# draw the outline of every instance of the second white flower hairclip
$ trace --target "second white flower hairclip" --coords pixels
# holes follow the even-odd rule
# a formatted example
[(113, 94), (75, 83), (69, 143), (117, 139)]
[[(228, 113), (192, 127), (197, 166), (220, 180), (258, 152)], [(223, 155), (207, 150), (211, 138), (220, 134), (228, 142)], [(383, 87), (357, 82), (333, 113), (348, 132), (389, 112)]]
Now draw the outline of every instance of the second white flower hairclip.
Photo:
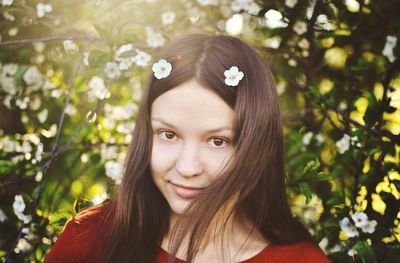
[(160, 79), (165, 78), (169, 76), (172, 70), (172, 65), (164, 59), (160, 59), (158, 62), (153, 64), (152, 69), (153, 72), (155, 77), (158, 79)]
[(225, 70), (224, 74), (226, 78), (225, 79), (225, 84), (227, 84), (229, 86), (237, 86), (240, 80), (242, 80), (244, 76), (244, 73), (240, 71), (239, 70), (237, 66), (232, 66), (229, 70)]

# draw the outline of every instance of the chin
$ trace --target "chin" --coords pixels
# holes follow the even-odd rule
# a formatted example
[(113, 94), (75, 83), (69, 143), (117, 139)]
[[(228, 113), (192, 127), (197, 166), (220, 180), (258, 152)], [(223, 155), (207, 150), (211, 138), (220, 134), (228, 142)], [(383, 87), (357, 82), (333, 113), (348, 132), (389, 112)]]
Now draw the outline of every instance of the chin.
[(185, 211), (190, 204), (190, 201), (188, 200), (173, 200), (172, 202), (168, 202), (171, 209), (171, 212), (177, 215), (184, 215), (185, 213)]

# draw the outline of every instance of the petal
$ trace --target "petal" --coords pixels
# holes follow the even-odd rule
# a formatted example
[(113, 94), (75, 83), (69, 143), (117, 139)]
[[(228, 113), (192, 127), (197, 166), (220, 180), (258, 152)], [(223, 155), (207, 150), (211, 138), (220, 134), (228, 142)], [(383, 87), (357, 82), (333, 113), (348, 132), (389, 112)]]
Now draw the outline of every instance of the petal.
[(233, 73), (237, 73), (239, 71), (238, 67), (234, 66), (233, 65), (230, 69), (231, 72)]

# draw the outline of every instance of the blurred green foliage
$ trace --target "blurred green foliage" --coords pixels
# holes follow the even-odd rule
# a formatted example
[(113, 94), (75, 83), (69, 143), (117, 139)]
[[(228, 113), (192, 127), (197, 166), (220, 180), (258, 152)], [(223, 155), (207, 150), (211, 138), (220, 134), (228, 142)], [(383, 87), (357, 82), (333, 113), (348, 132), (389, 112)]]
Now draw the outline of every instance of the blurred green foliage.
[[(112, 1), (48, 1), (2, 0), (1, 4), (0, 57), (0, 258), (9, 262), (41, 262), (48, 252), (67, 220), (79, 211), (103, 201), (111, 196), (122, 175), (123, 164), (143, 86), (160, 47), (170, 39), (188, 30), (221, 31), (237, 36), (254, 46), (262, 57), (268, 61), (276, 79), (284, 120), (287, 178), (287, 188), (293, 211), (311, 231), (332, 262), (400, 262), (399, 234), (400, 148), (400, 43), (400, 19), (396, 1), (350, 0), (282, 0), (260, 1), (211, 0), (185, 1)], [(368, 216), (359, 224), (354, 218), (361, 214)]]

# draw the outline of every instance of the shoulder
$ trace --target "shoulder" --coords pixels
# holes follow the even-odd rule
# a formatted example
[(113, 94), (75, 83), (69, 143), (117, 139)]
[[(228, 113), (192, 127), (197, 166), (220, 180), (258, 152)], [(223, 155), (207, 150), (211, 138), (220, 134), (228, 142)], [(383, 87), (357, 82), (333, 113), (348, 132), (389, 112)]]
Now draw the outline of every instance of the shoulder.
[(72, 218), (70, 219), (72, 220), (74, 224), (80, 225), (84, 225), (96, 223), (107, 223), (106, 218), (107, 220), (106, 215), (108, 215), (111, 210), (111, 206), (110, 202), (108, 202), (92, 207), (88, 208), (82, 211), (77, 214)]
[(264, 254), (266, 258), (270, 259), (274, 262), (282, 262), (304, 263), (308, 262), (323, 263), (328, 263), (329, 261), (324, 253), (318, 246), (308, 242), (304, 242), (300, 243), (285, 245), (271, 245), (267, 247)]
[(107, 230), (111, 230), (112, 216), (110, 212), (110, 203), (106, 203), (86, 209), (77, 214), (68, 220), (65, 225), (63, 230), (44, 261), (45, 263), (60, 262), (79, 262), (89, 260), (88, 262), (96, 262), (95, 259), (101, 257), (101, 251), (109, 234)]

